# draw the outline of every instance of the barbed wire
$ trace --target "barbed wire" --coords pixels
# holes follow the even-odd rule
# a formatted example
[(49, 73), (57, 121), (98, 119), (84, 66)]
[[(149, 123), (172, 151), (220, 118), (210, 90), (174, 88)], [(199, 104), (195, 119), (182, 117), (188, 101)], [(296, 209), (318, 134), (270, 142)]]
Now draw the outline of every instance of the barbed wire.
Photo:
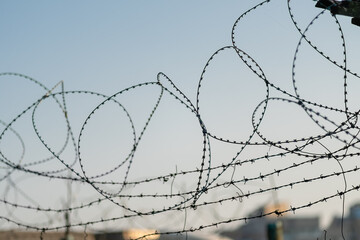
[[(182, 224), (172, 231), (160, 231), (142, 236), (136, 239), (146, 239), (150, 236), (164, 234), (185, 234), (210, 229), (214, 229), (232, 223), (245, 223), (253, 219), (282, 215), (308, 209), (339, 197), (342, 202), (342, 217), (344, 219), (345, 197), (360, 189), (359, 181), (348, 181), (349, 176), (358, 174), (357, 160), (360, 154), (358, 116), (360, 110), (350, 110), (348, 92), (349, 76), (359, 78), (358, 74), (349, 68), (345, 36), (342, 26), (336, 16), (332, 15), (340, 35), (340, 42), (339, 46), (342, 50), (342, 63), (336, 62), (308, 38), (309, 31), (327, 11), (323, 10), (314, 17), (303, 31), (299, 26), (291, 5), (293, 1), (287, 0), (287, 7), (290, 18), (300, 37), (295, 47), (291, 70), (291, 80), (294, 92), (290, 92), (277, 85), (268, 78), (258, 62), (240, 47), (236, 35), (240, 24), (248, 15), (273, 1), (267, 0), (256, 5), (245, 12), (234, 22), (231, 32), (231, 45), (223, 47), (214, 52), (204, 66), (197, 87), (195, 104), (165, 73), (159, 72), (156, 81), (140, 83), (121, 90), (110, 96), (100, 93), (83, 90), (66, 90), (63, 80), (51, 89), (29, 76), (13, 72), (0, 73), (1, 79), (13, 77), (31, 82), (42, 89), (42, 95), (22, 109), (18, 115), (8, 122), (0, 120), (4, 127), (0, 135), (0, 144), (4, 145), (9, 134), (15, 135), (21, 145), (19, 158), (14, 159), (6, 154), (6, 149), (0, 148), (0, 183), (6, 186), (0, 201), (0, 205), (5, 211), (0, 214), (0, 225), (38, 231), (40, 239), (44, 239), (45, 232), (82, 228), (86, 240), (88, 231), (109, 222), (121, 223), (164, 216), (168, 219), (174, 214), (185, 216)], [(209, 129), (203, 113), (203, 97), (208, 72), (216, 58), (224, 52), (234, 52), (241, 61), (262, 83), (265, 90), (264, 95), (253, 110), (251, 118), (251, 130), (249, 135), (240, 137), (246, 140), (238, 140), (219, 135)], [(175, 172), (171, 171), (151, 177), (132, 179), (131, 174), (136, 175), (133, 169), (136, 162), (143, 160), (136, 157), (144, 137), (165, 100), (170, 98), (179, 104), (197, 122), (201, 140), (200, 158), (185, 160), (197, 163), (194, 169), (179, 169), (175, 164)], [(98, 138), (88, 134), (91, 124), (104, 108), (111, 105), (125, 115), (126, 123), (120, 125), (129, 127), (131, 137), (130, 150), (117, 160), (116, 166), (104, 171), (89, 173), (87, 168), (86, 141), (90, 138)], [(343, 108), (327, 105), (302, 97), (296, 73), (299, 55), (303, 42), (337, 69), (343, 70)], [(249, 201), (255, 201), (272, 192), (292, 191), (303, 186), (309, 188), (318, 184), (327, 184), (328, 189), (323, 189), (306, 203), (295, 205), (291, 204), (285, 210), (280, 208), (255, 215), (226, 216), (216, 220), (208, 219), (203, 223), (189, 226), (190, 215), (200, 215), (203, 208), (208, 211), (242, 205)], [(271, 105), (278, 102), (302, 110), (321, 132), (297, 138), (283, 138), (274, 141), (266, 135), (263, 123), (268, 116)], [(19, 182), (29, 178), (45, 181), (67, 183), (94, 190), (95, 196), (85, 200), (63, 203), (61, 207), (37, 201), (30, 195), (31, 189), (22, 189)], [(53, 100), (65, 124), (66, 134), (60, 148), (52, 146), (41, 129), (41, 108)], [(157, 92), (157, 97), (148, 114), (142, 127), (138, 128), (130, 106), (123, 100), (130, 94), (135, 94), (137, 90), (149, 88)], [(27, 133), (20, 132), (22, 121), (29, 115), (31, 127), (35, 136), (50, 156), (40, 159), (30, 156), (31, 161), (25, 160), (27, 145), (25, 139)], [(90, 105), (91, 111), (84, 117), (78, 134), (74, 127), (74, 120), (69, 109), (73, 103), (69, 99), (73, 96), (79, 96), (99, 99), (95, 105)], [(221, 164), (214, 160), (213, 147), (216, 143), (236, 147), (236, 152), (229, 159), (225, 159)], [(308, 169), (317, 164), (335, 164), (331, 168), (316, 172), (311, 176), (303, 175), (304, 167)], [(14, 210), (27, 212), (36, 216), (41, 215), (46, 216), (47, 220), (31, 221), (17, 217)], [(114, 216), (88, 217), (87, 212), (99, 212), (108, 207), (113, 210)], [(272, 177), (278, 179), (277, 186), (271, 186), (264, 183)], [(190, 180), (195, 180), (190, 188), (175, 185)], [(63, 214), (70, 216), (82, 216), (64, 223)], [(147, 201), (154, 201), (158, 203), (157, 207), (147, 206)], [(256, 172), (253, 176), (249, 168), (255, 165)], [(45, 164), (54, 164), (57, 168), (47, 168)], [(341, 121), (330, 114), (342, 115)], [(282, 164), (271, 166), (280, 159)], [(226, 190), (226, 196), (217, 193)], [(299, 128), (307, 126), (300, 123)], [(187, 151), (179, 146), (180, 151)], [(337, 186), (334, 182), (344, 184)]]

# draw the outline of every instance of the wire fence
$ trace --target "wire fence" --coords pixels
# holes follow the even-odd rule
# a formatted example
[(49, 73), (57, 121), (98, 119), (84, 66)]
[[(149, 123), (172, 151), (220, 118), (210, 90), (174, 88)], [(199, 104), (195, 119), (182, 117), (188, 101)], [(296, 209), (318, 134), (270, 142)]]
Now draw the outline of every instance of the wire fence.
[[(110, 223), (114, 226), (124, 226), (129, 223), (139, 227), (138, 222), (153, 222), (153, 227), (161, 224), (172, 229), (145, 235), (137, 239), (145, 239), (151, 235), (168, 234), (178, 235), (222, 227), (231, 223), (241, 224), (253, 219), (301, 212), (340, 198), (343, 215), (346, 197), (357, 193), (360, 188), (358, 177), (359, 138), (358, 109), (352, 110), (349, 94), (349, 77), (358, 80), (359, 76), (354, 70), (348, 68), (347, 45), (342, 27), (336, 16), (332, 16), (338, 29), (342, 62), (336, 61), (310, 40), (309, 33), (323, 15), (328, 14), (326, 9), (322, 10), (303, 29), (299, 26), (291, 5), (293, 1), (287, 0), (289, 16), (299, 37), (294, 49), (291, 72), (292, 90), (285, 90), (268, 78), (259, 63), (238, 44), (239, 23), (246, 22), (246, 17), (273, 1), (266, 0), (245, 11), (234, 23), (231, 32), (232, 44), (215, 51), (206, 63), (198, 83), (196, 101), (192, 101), (167, 75), (161, 72), (157, 76), (157, 81), (137, 84), (110, 95), (84, 90), (66, 90), (64, 81), (51, 88), (28, 76), (16, 73), (0, 73), (1, 79), (22, 79), (40, 88), (43, 95), (23, 109), (10, 121), (0, 121), (3, 127), (0, 136), (0, 180), (2, 188), (0, 223), (3, 228), (16, 228), (39, 231), (41, 240), (44, 232), (82, 229), (86, 240), (88, 231), (100, 229)], [(207, 104), (203, 99), (208, 71), (212, 70), (213, 62), (224, 52), (235, 53), (241, 64), (247, 68), (262, 86), (263, 95), (252, 110), (250, 135), (232, 138), (210, 129), (201, 107)], [(164, 170), (159, 166), (153, 167), (160, 171), (154, 176), (138, 176), (137, 171), (153, 171), (144, 161), (152, 162), (151, 155), (137, 155), (146, 145), (151, 148), (159, 143), (145, 140), (158, 113), (167, 101), (175, 101), (196, 124), (197, 138), (202, 140), (195, 159), (182, 159), (195, 164), (191, 169), (183, 169), (168, 159), (163, 159)], [(310, 100), (301, 95), (301, 81), (297, 79), (298, 59), (304, 43), (328, 62), (332, 69), (342, 72), (343, 95), (341, 108)], [(107, 110), (111, 112), (121, 112), (122, 119), (118, 124), (128, 135), (126, 144), (127, 150), (116, 156), (116, 163), (104, 171), (102, 157), (112, 153), (110, 148), (121, 147), (122, 141), (108, 148), (109, 152), (101, 152), (103, 139), (93, 133), (97, 126), (92, 123)], [(292, 117), (274, 113), (272, 109), (276, 104), (305, 113), (304, 121), (294, 119), (295, 124), (291, 125), (301, 137), (287, 138), (287, 131), (264, 123), (273, 117), (280, 118)], [(273, 193), (300, 196), (296, 204), (288, 204), (287, 209), (279, 208), (250, 217), (243, 208), (267, 201), (274, 201)], [(131, 93), (141, 102), (142, 96), (137, 95), (140, 90), (157, 92), (157, 96), (141, 127), (132, 113), (131, 106), (126, 100)], [(77, 97), (84, 99), (97, 99), (81, 101), (81, 108), (91, 109), (74, 125), (72, 106), (78, 104)], [(34, 141), (40, 143), (47, 156), (42, 159), (31, 155)], [(219, 145), (229, 147), (229, 157), (219, 159), (216, 154)], [(187, 150), (180, 145), (173, 152), (170, 158)], [(272, 130), (280, 135), (276, 140), (267, 134)], [(54, 117), (52, 122), (41, 120), (48, 114)], [(47, 123), (54, 134), (50, 138), (46, 132)], [(110, 126), (111, 132), (118, 134), (116, 125)], [(32, 131), (22, 131), (24, 125), (31, 126)], [(55, 147), (52, 138), (62, 143)], [(58, 128), (63, 128), (63, 132), (57, 136)], [(168, 170), (166, 161), (174, 167)], [(307, 131), (309, 123), (314, 131)], [(234, 114), (245, 114), (233, 109)], [(43, 190), (39, 183), (46, 184)], [(52, 110), (60, 111), (56, 115)]]

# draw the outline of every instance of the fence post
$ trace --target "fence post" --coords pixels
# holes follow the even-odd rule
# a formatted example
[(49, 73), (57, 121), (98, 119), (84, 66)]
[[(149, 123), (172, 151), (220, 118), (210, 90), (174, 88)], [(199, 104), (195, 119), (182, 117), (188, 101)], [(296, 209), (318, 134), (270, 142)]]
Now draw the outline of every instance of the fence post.
[(269, 223), (267, 226), (267, 232), (268, 240), (283, 240), (283, 231), (282, 222), (278, 221), (277, 221), (273, 223)]

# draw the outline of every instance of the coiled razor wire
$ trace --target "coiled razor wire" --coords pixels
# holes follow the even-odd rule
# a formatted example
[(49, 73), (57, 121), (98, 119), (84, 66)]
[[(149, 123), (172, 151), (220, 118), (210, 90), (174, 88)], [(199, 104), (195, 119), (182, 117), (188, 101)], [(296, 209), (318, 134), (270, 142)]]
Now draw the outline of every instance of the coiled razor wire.
[[(232, 223), (245, 223), (253, 219), (299, 212), (338, 198), (342, 201), (342, 211), (344, 215), (345, 196), (360, 190), (360, 179), (348, 183), (348, 176), (358, 176), (360, 168), (356, 165), (360, 154), (360, 144), (358, 118), (360, 109), (350, 111), (348, 92), (348, 75), (359, 81), (359, 76), (353, 69), (349, 69), (344, 31), (336, 16), (332, 16), (339, 30), (343, 63), (336, 62), (309, 39), (308, 32), (327, 11), (323, 10), (313, 18), (304, 30), (300, 28), (291, 6), (293, 1), (286, 0), (290, 18), (299, 35), (292, 62), (291, 77), (294, 93), (278, 86), (269, 79), (259, 64), (237, 44), (236, 34), (240, 22), (246, 21), (246, 16), (272, 1), (268, 0), (256, 5), (241, 15), (234, 23), (231, 33), (232, 44), (221, 48), (213, 53), (203, 68), (198, 84), (195, 104), (186, 96), (167, 75), (161, 72), (157, 76), (157, 81), (140, 83), (117, 92), (110, 96), (86, 90), (74, 91), (65, 90), (63, 81), (51, 89), (29, 76), (16, 73), (0, 73), (1, 78), (17, 78), (28, 81), (40, 87), (44, 93), (37, 100), (31, 103), (9, 122), (0, 121), (3, 128), (0, 135), (0, 147), (6, 142), (7, 136), (13, 134), (22, 146), (15, 151), (21, 153), (17, 160), (7, 155), (2, 146), (0, 150), (1, 171), (0, 182), (5, 187), (0, 200), (1, 206), (0, 223), (3, 228), (17, 228), (39, 231), (40, 240), (47, 231), (82, 228), (86, 240), (88, 230), (101, 228), (108, 223), (120, 226), (139, 221), (163, 218), (175, 230), (157, 231), (137, 239), (145, 239), (151, 235), (168, 234), (183, 234), (220, 227)], [(264, 96), (254, 109), (251, 118), (252, 129), (249, 137), (239, 136), (239, 140), (227, 138), (209, 129), (200, 106), (207, 105), (202, 99), (203, 87), (207, 82), (207, 74), (214, 60), (223, 52), (234, 52), (241, 61), (264, 86)], [(176, 164), (173, 169), (165, 169), (167, 173), (155, 176), (133, 178), (137, 173), (133, 169), (135, 163), (152, 159), (140, 159), (136, 156), (148, 129), (162, 104), (168, 97), (172, 98), (197, 122), (202, 141), (199, 158), (183, 160), (197, 163), (194, 169), (178, 169)], [(128, 153), (124, 154), (111, 169), (90, 174), (87, 169), (88, 160), (83, 145), (87, 138), (96, 138), (96, 135), (87, 135), (87, 128), (106, 105), (124, 114), (127, 123), (119, 122), (130, 129), (132, 139)], [(316, 102), (302, 97), (296, 73), (299, 53), (304, 42), (314, 51), (343, 72), (343, 108)], [(309, 136), (273, 140), (267, 136), (262, 125), (274, 103), (283, 104), (303, 111), (320, 131)], [(241, 209), (257, 199), (267, 199), (273, 193), (304, 191), (317, 184), (326, 184), (327, 189), (320, 189), (313, 199), (310, 192), (302, 193), (309, 198), (297, 205), (290, 204), (285, 208), (279, 208), (251, 216)], [(53, 147), (46, 139), (39, 123), (39, 108), (50, 101), (55, 103), (66, 126), (65, 139), (60, 147)], [(45, 204), (33, 199), (31, 189), (21, 188), (21, 182), (34, 179), (51, 184), (57, 182), (68, 184), (67, 197), (61, 196), (62, 204)], [(127, 104), (122, 102), (130, 94), (136, 94), (139, 88), (158, 94), (143, 126), (138, 128)], [(18, 123), (28, 117), (37, 139), (47, 151), (48, 156), (40, 159), (25, 160), (27, 145)], [(67, 109), (74, 103), (69, 100), (73, 96), (96, 98), (99, 103), (87, 107), (93, 109), (84, 118), (79, 131), (74, 131), (71, 113)], [(238, 150), (228, 159), (223, 159), (221, 164), (215, 161), (213, 145), (217, 143), (231, 146)], [(302, 176), (306, 170), (317, 164), (322, 165), (335, 162), (337, 171), (324, 170), (319, 174), (295, 179), (290, 176)], [(91, 189), (94, 194), (83, 199), (75, 199), (74, 184), (81, 188)], [(209, 210), (215, 212), (212, 217), (190, 224), (188, 222), (192, 215), (198, 218)], [(220, 214), (223, 208), (232, 208), (233, 215)], [(259, 169), (256, 176), (246, 172), (253, 166)], [(57, 169), (42, 167), (56, 162)], [(57, 194), (57, 184), (51, 191), (43, 194)], [(189, 180), (193, 183), (191, 187), (180, 184)], [(264, 184), (274, 178), (277, 185)], [(276, 167), (261, 168), (261, 163), (271, 167), (274, 162)], [(340, 122), (333, 114), (343, 116)], [(26, 220), (34, 214), (36, 220)], [(179, 152), (187, 150), (178, 145)], [(71, 219), (64, 221), (64, 215)], [(332, 142), (337, 144), (334, 150)], [(97, 164), (102, 164), (100, 159)]]

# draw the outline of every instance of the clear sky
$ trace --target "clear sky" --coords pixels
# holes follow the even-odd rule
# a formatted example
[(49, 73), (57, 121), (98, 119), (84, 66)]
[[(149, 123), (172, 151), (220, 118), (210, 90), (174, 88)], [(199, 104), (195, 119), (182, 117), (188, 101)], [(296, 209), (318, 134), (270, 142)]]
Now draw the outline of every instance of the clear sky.
[[(188, 1), (129, 1), (51, 1), (1, 0), (0, 5), (0, 72), (15, 72), (34, 78), (50, 89), (63, 80), (65, 91), (88, 90), (109, 96), (135, 84), (157, 81), (158, 72), (164, 72), (195, 106), (198, 83), (205, 64), (213, 53), (222, 47), (231, 45), (231, 31), (236, 18), (260, 1), (216, 1), (210, 0)], [(245, 142), (252, 131), (251, 121), (254, 109), (266, 96), (266, 85), (239, 59), (234, 50), (226, 50), (217, 55), (207, 69), (199, 97), (200, 114), (209, 132), (222, 138)], [(177, 172), (200, 169), (202, 150), (202, 131), (195, 115), (166, 92), (135, 153), (128, 181), (141, 180)], [(92, 116), (79, 137), (81, 128), (89, 114), (105, 98), (84, 93), (66, 94), (66, 103), (76, 145), (80, 137), (82, 163), (89, 177), (109, 171), (125, 159), (133, 147), (131, 125), (124, 111), (115, 103), (109, 102)], [(273, 0), (246, 15), (238, 24), (234, 36), (238, 47), (256, 60), (270, 82), (294, 95), (292, 69), (294, 54), (301, 36), (290, 19), (286, 0)], [(308, 100), (344, 110), (343, 72), (320, 55), (303, 40), (296, 61), (296, 80), (300, 96)], [(99, 224), (93, 227), (155, 227), (180, 229), (209, 224), (226, 219), (240, 218), (259, 205), (274, 200), (274, 194), (255, 194), (248, 200), (206, 207), (148, 218)], [(16, 187), (8, 179), (0, 182), (0, 196), (20, 204), (62, 209), (66, 204), (66, 181), (52, 180), (30, 174), (16, 173), (12, 178)], [(313, 136), (324, 133), (298, 105), (285, 102), (271, 101), (259, 130), (268, 138), (275, 141)], [(8, 123), (27, 107), (47, 92), (26, 79), (8, 75), (0, 77), (0, 120)], [(63, 114), (54, 101), (47, 100), (41, 103), (35, 113), (35, 124), (43, 138), (55, 152), (59, 152), (67, 138), (66, 122)], [(116, 97), (131, 115), (138, 138), (160, 93), (160, 87), (153, 85), (134, 89)], [(300, 206), (344, 190), (342, 176), (278, 191), (278, 198), (293, 206)], [(343, 55), (341, 36), (337, 25), (329, 13), (324, 13), (307, 32), (309, 39), (333, 60), (342, 63)], [(305, 160), (291, 156), (227, 169), (216, 183), (258, 176)], [(12, 126), (21, 136), (25, 143), (24, 164), (50, 157), (49, 153), (34, 134), (31, 118), (32, 109)], [(196, 189), (199, 174), (190, 174), (182, 178), (169, 179), (167, 183), (158, 181), (123, 190), (127, 194), (184, 192)], [(339, 165), (334, 159), (296, 168), (274, 178), (275, 185), (279, 185), (340, 171)], [(339, 17), (345, 38), (348, 68), (357, 72), (358, 62), (360, 28), (350, 24), (350, 18)], [(99, 209), (81, 210), (72, 214), (72, 222), (83, 222), (124, 215), (126, 211), (111, 203), (103, 203)], [(272, 182), (267, 180), (209, 191), (202, 201), (214, 201), (239, 194), (239, 189), (244, 192), (270, 187)], [(313, 0), (290, 0), (294, 15), (302, 31), (321, 10), (315, 8)], [(212, 166), (229, 164), (242, 145), (229, 145), (212, 140)], [(164, 208), (182, 200), (178, 199), (120, 199), (116, 201), (141, 211)], [(72, 205), (76, 206), (103, 197), (89, 185), (73, 183)], [(341, 199), (336, 198), (325, 204), (316, 205), (296, 214), (319, 214), (326, 219), (341, 212)], [(8, 132), (0, 142), (1, 152), (16, 162), (21, 156), (22, 147), (15, 135)], [(278, 152), (275, 148), (253, 146), (246, 148), (236, 160), (244, 160)], [(359, 108), (358, 79), (349, 75), (349, 110), (354, 111)], [(8, 208), (5, 216), (14, 211), (10, 218), (27, 223), (38, 220), (41, 216), (31, 216), (32, 211)], [(56, 159), (43, 164), (29, 167), (37, 171), (52, 171), (64, 167)], [(99, 180), (123, 181), (127, 165)], [(69, 165), (76, 158), (70, 142), (61, 156)], [(338, 123), (345, 120), (342, 114), (323, 111)], [(327, 139), (323, 142), (329, 148), (338, 149), (342, 143)], [(356, 173), (348, 176), (348, 186), (360, 183)], [(352, 193), (347, 196), (346, 207), (360, 199)], [(356, 160), (351, 158), (343, 164), (348, 170), (356, 166)], [(269, 96), (288, 97), (271, 87)], [(310, 149), (320, 155), (326, 152), (324, 148), (317, 146)], [(47, 218), (62, 222), (62, 216), (47, 214)], [(162, 77), (163, 84), (171, 89), (170, 84)], [(78, 161), (73, 168), (81, 172)], [(112, 187), (108, 191), (115, 192), (120, 189)], [(0, 176), (4, 176), (7, 170), (3, 169)], [(61, 91), (59, 85), (53, 92)], [(213, 171), (211, 179), (219, 172)]]

